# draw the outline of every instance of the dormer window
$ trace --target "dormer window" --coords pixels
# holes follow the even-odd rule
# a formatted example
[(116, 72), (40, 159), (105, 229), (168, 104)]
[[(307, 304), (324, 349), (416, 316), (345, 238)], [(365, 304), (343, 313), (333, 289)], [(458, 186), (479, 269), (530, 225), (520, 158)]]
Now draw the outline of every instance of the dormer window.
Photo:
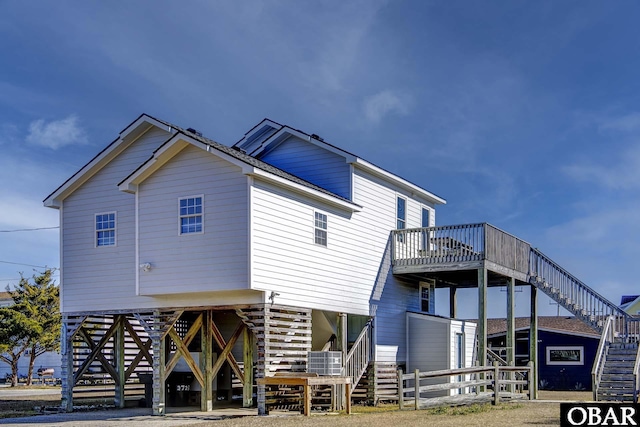
[(203, 195), (193, 196), (181, 198), (179, 200), (179, 234), (183, 235), (186, 234), (190, 234), (203, 233)]

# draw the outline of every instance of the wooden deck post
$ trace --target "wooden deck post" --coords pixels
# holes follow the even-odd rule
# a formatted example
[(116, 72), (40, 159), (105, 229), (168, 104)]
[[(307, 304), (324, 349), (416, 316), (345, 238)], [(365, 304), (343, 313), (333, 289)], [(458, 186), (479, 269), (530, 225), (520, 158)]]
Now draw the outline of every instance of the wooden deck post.
[(450, 318), (455, 319), (457, 316), (457, 287), (453, 286), (449, 287), (449, 304)]
[(201, 389), (201, 411), (205, 411), (208, 412), (213, 410), (213, 379), (212, 370), (213, 348), (213, 340), (211, 327), (212, 317), (212, 310), (208, 310), (203, 313), (203, 322), (201, 328), (201, 349), (200, 366), (204, 379), (204, 383)]
[[(488, 276), (487, 270), (485, 267), (478, 269), (478, 324), (477, 328), (478, 344), (478, 361), (481, 367), (486, 364), (487, 356), (487, 288)], [(481, 391), (485, 391), (485, 386), (481, 386)], [(483, 379), (485, 375), (480, 373), (480, 378)]]
[(253, 372), (254, 350), (254, 337), (253, 333), (249, 328), (245, 328), (243, 332), (243, 360), (244, 372), (243, 395), (243, 407), (251, 407), (253, 404), (253, 387), (254, 377)]
[(414, 394), (415, 400), (415, 406), (414, 410), (418, 410), (419, 409), (420, 401), (420, 373), (419, 369), (415, 369), (414, 374), (415, 390)]
[(531, 284), (530, 288), (531, 292), (530, 301), (531, 311), (530, 316), (529, 345), (529, 361), (534, 363), (531, 372), (531, 381), (530, 386), (532, 389), (532, 398), (537, 400), (538, 394), (538, 327), (537, 304), (537, 296), (538, 288)]
[(398, 369), (397, 373), (398, 379), (398, 385), (399, 409), (402, 410), (404, 409), (404, 388), (403, 375), (403, 371), (402, 369)]
[(153, 352), (153, 388), (152, 411), (152, 415), (165, 415), (165, 401), (166, 397), (165, 388), (165, 363), (166, 353), (165, 355), (166, 345), (165, 338), (162, 332), (163, 325), (159, 314), (154, 313), (153, 320), (153, 334), (151, 335)]
[(125, 372), (125, 328), (123, 318), (125, 316), (119, 315), (114, 317), (114, 321), (117, 325), (114, 337), (114, 359), (117, 376), (115, 379), (115, 389), (114, 404), (116, 408), (125, 408), (125, 385), (126, 379)]
[[(515, 278), (511, 277), (507, 285), (507, 315), (506, 351), (506, 360), (508, 365), (513, 366), (515, 365), (515, 294)], [(515, 390), (514, 384), (510, 384), (509, 391), (513, 393)], [(511, 371), (508, 375), (511, 380), (515, 378), (513, 373)]]
[(64, 412), (73, 412), (73, 389), (74, 383), (73, 360), (73, 339), (69, 332), (69, 327), (66, 318), (62, 325), (61, 334), (61, 356), (62, 360), (61, 371), (62, 384), (61, 391), (61, 407)]
[(500, 401), (500, 395), (499, 397), (500, 387), (500, 376), (499, 363), (495, 360), (493, 364), (494, 365), (493, 376), (494, 376), (493, 381), (494, 384), (493, 389), (494, 387), (493, 405), (498, 405)]

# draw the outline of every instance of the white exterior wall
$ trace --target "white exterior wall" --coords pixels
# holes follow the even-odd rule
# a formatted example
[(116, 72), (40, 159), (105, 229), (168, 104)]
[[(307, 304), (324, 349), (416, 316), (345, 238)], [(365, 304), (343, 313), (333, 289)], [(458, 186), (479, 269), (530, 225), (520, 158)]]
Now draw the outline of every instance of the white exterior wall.
[[(116, 185), (151, 156), (152, 152), (169, 137), (170, 133), (154, 128), (145, 134), (64, 200), (61, 208), (62, 224), (62, 267), (61, 302), (63, 311), (75, 311), (124, 306), (135, 296), (135, 267), (134, 263), (135, 239), (135, 195), (120, 192)], [(116, 246), (95, 247), (95, 214), (116, 211)]]
[[(240, 168), (196, 147), (189, 145), (142, 183), (138, 190), (139, 263), (149, 263), (153, 266), (149, 272), (139, 272), (139, 287), (141, 295), (151, 295), (248, 289), (247, 184), (248, 178), (242, 173)], [(203, 195), (203, 233), (179, 235), (179, 198)]]
[(348, 199), (351, 197), (351, 190), (350, 167), (344, 157), (319, 147), (311, 143), (292, 136), (280, 144), (277, 148), (261, 157), (262, 160), (277, 167)]
[[(135, 240), (135, 195), (118, 191), (117, 184), (151, 156), (152, 152), (170, 136), (166, 132), (153, 128), (134, 143), (63, 201), (60, 211), (62, 230), (62, 253), (61, 310), (66, 313), (75, 312), (122, 309), (136, 309), (207, 305), (221, 305), (264, 302), (264, 298), (261, 293), (248, 291), (229, 291), (207, 294), (185, 294), (150, 297), (136, 296), (136, 274), (138, 270)], [(95, 247), (95, 213), (116, 212), (116, 246)], [(172, 229), (177, 233), (177, 223)]]

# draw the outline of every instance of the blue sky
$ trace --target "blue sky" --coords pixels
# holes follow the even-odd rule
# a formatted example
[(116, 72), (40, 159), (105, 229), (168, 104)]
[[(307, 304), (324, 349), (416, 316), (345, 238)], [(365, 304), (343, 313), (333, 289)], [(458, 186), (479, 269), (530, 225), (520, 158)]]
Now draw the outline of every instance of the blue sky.
[[(640, 4), (634, 1), (345, 1), (236, 1), (40, 2), (0, 1), (0, 231), (57, 226), (57, 211), (42, 207), (42, 200), (143, 112), (200, 132), (222, 143), (232, 144), (264, 116), (320, 136), (445, 198), (449, 203), (437, 212), (438, 225), (487, 221), (531, 243), (593, 288), (617, 303), (622, 294), (640, 293), (635, 267), (640, 255), (640, 65)], [(0, 233), (0, 287), (17, 281), (19, 270), (31, 275), (32, 266), (58, 266), (58, 230)], [(502, 296), (497, 290), (490, 295), (500, 315)], [(554, 314), (557, 309), (541, 299), (541, 313)], [(525, 292), (517, 297), (518, 310), (527, 306)]]

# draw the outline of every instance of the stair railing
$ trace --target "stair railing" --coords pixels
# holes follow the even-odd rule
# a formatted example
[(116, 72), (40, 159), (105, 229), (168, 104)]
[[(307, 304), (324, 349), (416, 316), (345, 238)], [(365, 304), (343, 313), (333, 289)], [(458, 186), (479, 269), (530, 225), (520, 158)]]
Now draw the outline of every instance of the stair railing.
[(609, 316), (606, 320), (602, 332), (601, 337), (595, 359), (594, 365), (592, 369), (592, 380), (593, 400), (598, 401), (598, 389), (604, 367), (607, 349), (610, 344), (614, 341), (615, 335), (615, 316)]
[(343, 369), (343, 375), (351, 378), (352, 382), (352, 386), (354, 389), (364, 374), (371, 359), (372, 351), (372, 331), (373, 333), (372, 321), (370, 320), (365, 326), (354, 343), (347, 355), (346, 358)]
[[(638, 403), (638, 395), (640, 392), (640, 345), (639, 343), (637, 350), (636, 358), (634, 368), (634, 380), (635, 385), (634, 390), (634, 403)], [(640, 324), (640, 323), (636, 322), (636, 324)]]
[(614, 330), (618, 332), (620, 340), (628, 343), (638, 336), (638, 323), (633, 322), (633, 318), (619, 307), (589, 287), (535, 248), (531, 248), (529, 274), (532, 283), (573, 314), (590, 324), (601, 332), (606, 319), (610, 316), (615, 316), (618, 324)]

